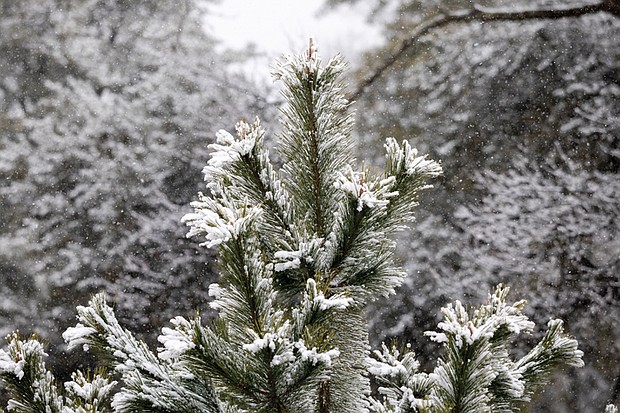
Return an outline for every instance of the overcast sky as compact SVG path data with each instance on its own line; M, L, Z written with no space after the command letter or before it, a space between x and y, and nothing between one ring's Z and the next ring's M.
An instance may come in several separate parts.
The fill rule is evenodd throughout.
M323 2L319 0L223 0L218 4L209 6L210 13L206 18L207 32L223 41L224 45L235 48L240 48L251 42L256 44L257 49L267 54L266 60L272 63L274 59L284 53L299 53L306 47L309 36L314 37L318 43L321 55L326 58L338 52L344 55L346 59L352 63L356 62L360 53L369 47L379 44L381 39L378 28L369 25L365 20L367 12L363 5L349 6L341 6L317 16ZM268 68L256 67L259 72L268 73ZM258 61L255 65L264 66L266 62Z

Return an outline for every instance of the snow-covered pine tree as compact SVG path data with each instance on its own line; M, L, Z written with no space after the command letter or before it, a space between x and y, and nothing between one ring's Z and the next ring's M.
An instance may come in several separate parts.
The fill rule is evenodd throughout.
M185 217L192 228L190 235L205 235L207 246L220 245L223 283L212 291L229 339L225 346L248 358L243 364L249 366L260 362L244 380L253 395L262 394L264 398L247 404L248 395L244 395L239 402L254 411L305 411L359 412L367 409L366 395L370 389L363 362L368 352L368 341L363 312L365 303L377 294L389 294L405 275L391 263L393 243L388 236L411 219L417 193L424 188L424 180L441 172L438 164L420 157L405 143L402 147L394 141L388 142L388 166L385 176L374 177L367 171L355 173L352 166L351 116L347 112L348 103L343 96L344 87L340 79L345 64L337 57L323 66L312 44L303 57L285 59L274 74L285 83L283 94L289 105L284 109L279 149L285 163L280 174L275 172L262 145L263 133L259 123L237 125L237 139L225 132L220 132L214 154L204 172L212 195L194 204L197 213Z
M237 124L236 137L221 130L205 171L209 196L202 195L184 221L192 228L188 235L204 237L204 246L219 248L221 281L209 288L219 317L205 326L198 315L190 320L177 316L158 338L162 345L156 354L119 324L103 294L96 295L86 307L78 307L78 324L63 334L70 346L97 352L122 383L108 403L115 382L100 372L90 379L78 372L61 393L43 362L43 347L36 339L24 340L12 334L8 351L0 350L0 376L13 396L8 409L17 412L145 412L312 412L316 413L403 412L516 412L551 368L561 363L582 365L576 341L563 335L561 320L551 320L545 338L525 357L515 362L510 357L509 338L534 326L522 313L524 303L506 304L507 287L498 287L487 303L470 312L458 302L444 308L440 332L429 332L432 340L445 344L445 352L432 374L418 372L419 365L410 349L384 348L370 356L364 313L365 304L379 295L390 294L406 275L394 265L392 235L412 219L418 193L427 186L424 181L441 173L439 164L419 155L406 142L386 141L386 172L374 175L368 167L355 173L351 151L351 119L340 79L345 66L338 56L323 66L313 43L302 56L285 58L275 73L284 83L283 131L278 145L285 165L277 172L263 144L265 132L258 122ZM370 374L380 384L378 399L370 395Z

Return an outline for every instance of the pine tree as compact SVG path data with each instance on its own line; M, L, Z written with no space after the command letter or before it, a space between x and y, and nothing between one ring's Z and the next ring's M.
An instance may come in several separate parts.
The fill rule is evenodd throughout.
M16 334L9 337L9 351L0 350L0 376L13 396L8 409L19 412L256 412L517 412L557 364L583 365L576 341L564 335L561 320L550 320L544 339L520 360L511 360L510 338L535 326L521 313L525 303L506 304L507 288L498 286L485 305L469 310L458 302L443 309L444 321L429 336L446 347L435 370L429 374L418 372L419 364L409 347L386 346L370 355L364 308L375 297L392 294L406 275L394 264L392 235L411 221L419 192L428 187L425 181L441 173L441 165L418 154L407 142L386 141L386 167L382 175L367 167L355 172L350 133L352 122L341 79L345 65L338 56L323 65L312 42L304 55L283 59L275 73L284 85L283 94L289 104L283 110L279 150L285 165L277 171L263 143L265 133L259 121L237 124L236 137L224 131L218 132L211 158L204 169L209 195L201 194L184 220L190 226L189 237L204 237L203 246L218 248L221 281L208 289L219 317L205 325L198 314L192 319L175 317L159 338L161 345L156 354L119 324L103 293L94 296L87 307L78 307L78 324L63 333L69 347L97 353L121 385L100 371L91 379L78 372L61 393L43 362L43 346L35 339L23 340ZM371 395L371 378L379 383L378 395Z

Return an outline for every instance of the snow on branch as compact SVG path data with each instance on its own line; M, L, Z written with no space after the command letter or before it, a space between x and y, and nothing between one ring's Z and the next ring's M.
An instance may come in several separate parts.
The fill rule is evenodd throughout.
M489 293L489 302L476 310L471 318L463 305L457 300L454 305L450 304L441 310L445 320L437 325L444 333L432 332L425 333L435 342L448 342L448 337L453 340L458 349L466 345L471 345L475 342L484 338L491 339L500 328L505 327L509 332L517 334L530 331L534 328L534 323L528 320L526 316L522 314L522 310L525 305L524 299L512 305L506 305L505 298L510 289L499 286L494 295Z
M247 228L250 223L262 212L262 208L255 206L251 207L247 205L237 205L231 201L224 195L215 200L206 196L199 194L200 201L195 201L190 204L196 212L184 215L182 221L191 228L187 235L188 239L203 234L207 241L201 244L209 248L239 237Z
M68 413L107 412L107 401L112 397L117 381L111 381L103 375L97 373L90 379L80 371L72 373L70 381L64 383L68 399L72 401L74 405L79 406L76 410L66 410L62 413Z
M11 392L11 398L8 402L7 410L19 413L39 412L60 413L102 413L108 411L107 407L117 382L110 379L104 375L102 371L96 370L90 379L81 372L72 373L72 380L64 383L65 392L64 396L58 388L55 377L46 367L44 359L47 355L44 351L43 344L34 337L23 341L16 332L8 337L8 352L0 349L0 378ZM86 332L82 330L78 335Z
M371 357L367 358L366 363L368 372L375 377L379 385L378 390L383 400L370 399L374 411L382 413L397 412L405 412L432 411L433 404L428 397L433 384L428 374L419 372L420 363L416 360L415 355L408 343L402 351L394 345L388 348L383 342L381 351L375 350Z
M519 21L531 20L552 19L575 18L590 14L605 12L620 18L620 0L603 0L593 4L589 4L573 7L558 7L550 9L509 10L485 8L475 5L471 10L462 10L444 14L440 14L420 24L410 36L400 41L391 54L372 70L368 76L358 84L356 88L349 97L350 100L356 100L385 72L395 64L412 48L416 46L422 37L434 30L452 24L467 22Z
M307 282L306 293L306 297L311 300L313 306L321 311L323 311L334 308L335 309L344 309L353 303L353 299L344 295L346 294L337 293L327 299L323 292L318 291L315 279L309 279Z
M391 176L387 178L379 180L373 180L367 181L368 171L354 172L350 166L347 174L339 173L339 178L334 184L335 187L342 190L357 201L357 210L361 212L364 207L372 208L386 206L389 202L390 197L398 195L398 192L392 192L395 182L395 177Z
M426 155L418 156L417 148L412 148L407 141L403 141L402 146L393 138L388 138L385 143L386 155L386 175L397 176L401 174L423 178L431 178L439 176L442 172L442 168L438 162L428 159Z
M162 334L158 337L158 341L165 346L159 350L158 357L163 360L168 360L178 358L187 351L195 347L192 336L187 332L191 331L192 327L189 321L182 317L178 316L170 321L175 328L166 327L162 328Z
M212 151L210 155L211 157L203 171L205 181L211 183L217 181L216 176L221 172L222 168L228 164L239 160L250 153L261 139L264 132L260 125L260 121L257 117L254 124L250 125L242 121L238 122L235 127L238 138L233 137L231 134L224 130L219 130L216 134L216 143L208 146Z

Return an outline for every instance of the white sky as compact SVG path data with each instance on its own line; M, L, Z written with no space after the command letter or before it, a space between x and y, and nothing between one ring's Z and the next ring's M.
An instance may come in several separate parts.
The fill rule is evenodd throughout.
M308 38L312 36L318 43L319 51L324 58L328 58L337 53L342 53L349 62L354 63L365 49L377 45L381 42L380 30L366 22L367 10L362 6L340 6L326 13L317 14L323 2L322 0L222 0L219 4L209 5L209 13L206 17L206 28L209 33L222 41L228 47L241 48L251 42L256 44L258 50L266 53L267 57L254 63L257 67L249 69L258 71L262 75L268 74L269 68L265 65L270 65L274 59L285 53L301 53L307 45Z

